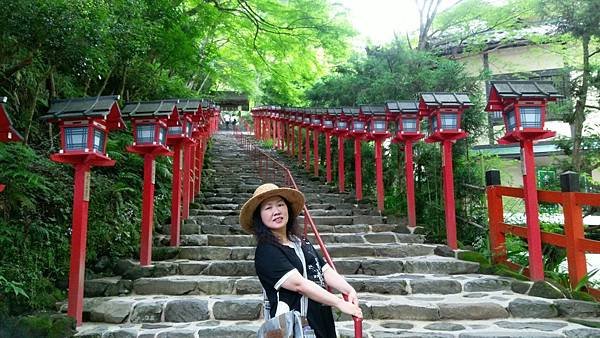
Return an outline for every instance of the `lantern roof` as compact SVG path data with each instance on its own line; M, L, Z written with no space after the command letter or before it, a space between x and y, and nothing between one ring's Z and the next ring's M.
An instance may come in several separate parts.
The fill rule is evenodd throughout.
M420 108L428 108L451 107L469 108L472 104L469 97L467 93L459 93L437 92L425 92L419 94L420 100Z
M162 101L157 101L137 102L127 103L123 109L123 113L127 115L130 118L169 118L173 113L177 113L177 102L173 100L160 100Z
M202 99L192 99L188 100L179 100L178 108L184 113L187 114L194 114L198 112L199 112L202 103Z
M381 105L360 105L360 110L363 114L368 115L376 115L385 116L386 112L385 110L385 106Z
M386 108L388 112L395 114L403 113L404 114L416 114L419 112L418 101L412 101L409 100L405 101L390 101L386 102Z
M23 139L21 135L16 131L12 125L12 121L6 111L4 105L7 101L7 97L0 97L0 141L19 141ZM9 133L13 136L10 138L8 137Z
M491 98L492 94L496 94L501 98L518 98L516 99L538 98L554 100L563 96L558 93L558 92L551 81L538 81L516 80L500 80L496 81L491 81L490 96Z
M40 119L52 122L63 120L69 120L87 118L93 118L106 119L108 129L121 129L125 127L121 114L121 111L117 102L120 98L119 94L111 96L105 96L89 97L54 100L50 102L50 107L46 115L42 116Z
M344 107L343 106L342 111L345 115L352 116L358 116L360 112L360 108L356 107Z
M342 113L342 109L340 108L327 108L327 110L328 114L333 115L341 115Z

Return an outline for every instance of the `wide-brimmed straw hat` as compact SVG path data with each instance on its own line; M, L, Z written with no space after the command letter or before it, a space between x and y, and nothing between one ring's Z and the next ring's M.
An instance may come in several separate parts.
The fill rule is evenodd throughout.
M288 214L290 219L296 218L304 206L305 200L304 196L299 190L288 188L281 188L276 185L271 183L267 183L257 187L252 196L241 208L239 219L241 227L249 233L254 233L253 216L256 209L261 203L267 199L275 196L279 196L286 200L291 206L291 210L288 210Z

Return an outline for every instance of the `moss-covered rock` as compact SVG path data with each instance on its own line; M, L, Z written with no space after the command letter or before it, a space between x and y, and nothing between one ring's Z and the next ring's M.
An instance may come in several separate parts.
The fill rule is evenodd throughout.
M519 273L514 271L507 267L503 265L496 265L495 268L495 274L502 276L509 277L519 280L524 281L528 281L528 278Z
M12 317L0 318L0 337L29 337L52 338L57 338L72 337L76 332L76 323L74 319L63 314L45 313L36 314L20 317Z
M462 260L480 263L481 264L490 264L489 260L485 256L478 252L472 251L460 251L458 252L457 253L457 258Z
M533 296L551 299L555 299L566 298L563 292L553 284L546 281L537 281L533 283L533 284L528 294L531 296Z
M152 259L158 261L166 260L176 258L180 251L178 247L154 247L152 250Z
M525 294L528 292L532 284L531 282L523 281L514 281L511 285L511 290L516 293Z

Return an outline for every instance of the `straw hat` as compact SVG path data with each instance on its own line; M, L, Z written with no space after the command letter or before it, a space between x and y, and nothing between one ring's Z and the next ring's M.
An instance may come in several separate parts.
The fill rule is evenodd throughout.
M275 196L279 196L285 199L291 206L292 210L288 210L289 218L292 219L298 216L304 205L305 200L303 195L299 190L288 188L280 188L276 185L271 183L261 185L257 188L250 199L242 206L239 218L240 224L244 230L250 233L254 233L253 224L253 215L257 207L265 200Z

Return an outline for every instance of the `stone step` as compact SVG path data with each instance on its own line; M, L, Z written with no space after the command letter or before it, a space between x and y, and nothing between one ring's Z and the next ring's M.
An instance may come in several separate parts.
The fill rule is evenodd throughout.
M247 234L238 223L239 216L211 216L205 215L203 216L195 216L183 224L180 230L180 235L211 234L226 235L231 234L238 235ZM393 232L403 234L411 234L411 230L404 225L390 224L351 224L329 225L317 224L317 229L320 234L334 233L339 234L365 234L370 233ZM162 230L164 234L169 234L169 227L164 227ZM309 226L308 232L313 233ZM299 223L302 228L303 226L301 223Z
M136 324L129 323L108 325L103 323L86 323L78 328L78 332L74 337L85 338L115 338L120 337L133 338L137 337L142 338L186 338L209 337L248 338L256 337L256 333L264 320L247 321L249 320L233 321L208 319L203 321L183 322L168 322ZM182 309L182 319L185 319L185 309ZM193 311L193 308L186 311Z
M378 258L368 257L332 258L338 272L345 275L353 275L362 274L374 276L380 276L398 273L423 273L446 274L457 274L476 273L479 269L479 264L465 261L461 261L451 258L435 256L419 256L400 258L388 257ZM224 260L196 260L175 259L156 262L152 265L140 267L139 262L131 260L121 260L117 265L117 273L127 279L133 280L143 277L160 277L172 275L200 275L223 276L255 276L254 261L249 259L234 260L230 259Z
M600 329L591 328L572 323L563 318L545 319L528 319L512 318L508 320L503 319L481 320L467 320L463 321L457 320L428 321L392 320L369 320L363 322L363 337L382 338L404 337L419 338L507 338L553 338L598 337ZM353 321L337 321L336 325L337 333L340 338L354 338L354 332Z
M378 216L365 215L349 216L311 216L314 222L319 225L337 225L360 224L375 224L384 223L384 217ZM304 220L304 216L298 216L298 222L302 223Z
M340 258L349 257L394 257L394 258L432 255L436 246L432 245L411 243L407 244L403 243L391 243L362 245L358 244L335 243L333 244L327 244L327 250L332 257ZM180 246L178 249L178 259L203 260L235 260L254 259L255 246ZM316 250L320 251L320 247L316 246Z
M85 281L85 297L100 297L132 294L143 295L189 295L244 294L258 294L262 293L260 282L256 276L230 276L232 277L197 275L187 276L182 275L160 277L144 277L134 280L125 280L119 277L102 278ZM497 276L473 274L461 275L421 274L391 274L389 275L376 277L365 275L347 275L346 280L359 292L397 295L418 294L454 294L462 292L521 291L522 282L507 278Z
M371 243L375 244L380 243L424 243L424 236L420 235L404 234L389 232L381 232L377 233L360 233L356 234L348 233L340 233L336 234L328 233L319 234L326 245L337 243L349 243L366 244ZM256 244L253 235L226 235L204 234L197 234L193 235L180 235L181 246L255 246ZM169 246L170 240L170 235L157 235L154 239L155 245ZM309 232L308 237L311 243L317 243L314 235Z
M563 318L566 314L591 317L600 315L600 304L594 304L594 312L571 311L583 302L571 300L542 300L538 298L506 291L496 291L440 295L385 295L366 293L359 293L359 299L364 318L367 322L371 320L413 320L434 322L452 320L463 320L467 321L521 318L541 318L546 319ZM130 323L191 322L213 319L218 320L257 320L262 318L262 294L252 295L194 295L172 296L137 295L122 297L84 298L84 316L93 322L120 323ZM349 316L342 314L339 320L350 320ZM62 305L61 310L66 311L66 305Z

